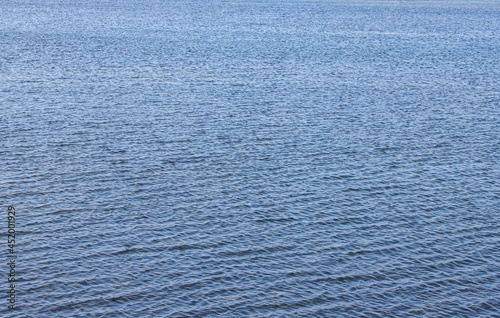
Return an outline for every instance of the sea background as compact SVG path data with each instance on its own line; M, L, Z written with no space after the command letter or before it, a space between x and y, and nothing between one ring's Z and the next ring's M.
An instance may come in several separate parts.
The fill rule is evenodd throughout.
M406 1L192 0L96 1L5 0L0 2L0 174L1 230L7 232L7 206L16 206L17 312L7 312L7 241L3 240L1 317L500 317L500 1Z

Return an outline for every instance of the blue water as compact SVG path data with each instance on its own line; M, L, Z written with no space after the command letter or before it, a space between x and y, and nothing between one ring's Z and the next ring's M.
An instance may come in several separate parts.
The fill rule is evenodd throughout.
M222 1L143 0L99 1L7 0L0 2L0 202L5 214L9 205L17 207L17 312L6 312L8 293L3 293L1 317L500 317L500 3L496 1ZM7 265L2 265L2 290L7 291ZM7 232L6 215L0 228Z

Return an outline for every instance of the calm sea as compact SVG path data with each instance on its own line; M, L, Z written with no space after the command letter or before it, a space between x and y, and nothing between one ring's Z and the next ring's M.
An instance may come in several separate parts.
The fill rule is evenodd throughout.
M8 312L7 239L2 240L1 317L500 317L500 1L388 1L200 0L88 1L7 0L0 2L0 181L1 231L6 238L8 205L16 207L16 313Z

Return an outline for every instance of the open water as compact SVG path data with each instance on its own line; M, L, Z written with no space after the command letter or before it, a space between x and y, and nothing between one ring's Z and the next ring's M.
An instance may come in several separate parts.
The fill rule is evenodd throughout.
M7 257L2 262L2 317L500 317L500 3L496 1L356 1L233 0L54 1L3 0L0 4L0 195L3 233L7 230L7 205L16 206L17 295L15 315L7 311Z

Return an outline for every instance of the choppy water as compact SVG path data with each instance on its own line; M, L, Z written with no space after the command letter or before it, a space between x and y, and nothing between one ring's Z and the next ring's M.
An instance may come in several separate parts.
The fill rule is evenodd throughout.
M0 159L0 200L4 212L9 204L17 207L18 253L17 317L500 317L500 5L494 1L471 2L393 1L129 1L18 1L0 2Z

